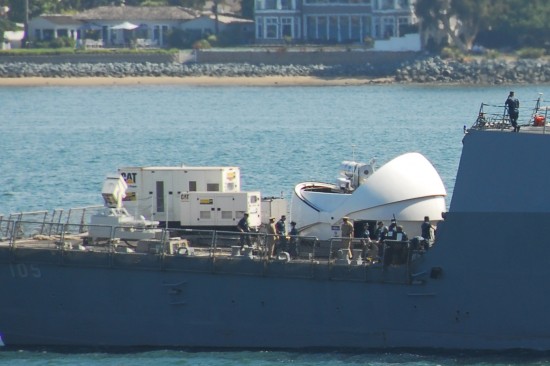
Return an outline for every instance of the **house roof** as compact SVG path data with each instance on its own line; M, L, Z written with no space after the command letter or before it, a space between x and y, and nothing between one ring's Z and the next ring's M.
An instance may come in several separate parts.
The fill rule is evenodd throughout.
M63 15L49 14L44 14L46 15L42 15L39 17L50 22L54 24L61 25L79 25L83 23L80 20L76 19L72 16Z
M196 11L192 9L176 6L144 6L140 7L128 6L101 6L96 8L90 9L74 15L74 19L87 20L98 20L96 19L106 20L184 20L194 19L198 15Z

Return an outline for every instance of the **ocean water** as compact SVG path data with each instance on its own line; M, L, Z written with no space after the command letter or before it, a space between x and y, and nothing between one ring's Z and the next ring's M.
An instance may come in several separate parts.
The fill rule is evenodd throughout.
M472 126L482 102L502 105L510 89L514 89L522 104L520 123L527 119L539 92L550 94L549 86L514 86L484 87L457 86L379 85L328 87L227 87L155 86L150 85L114 86L88 86L0 87L0 215L17 212L88 206L102 204L100 192L104 177L121 166L178 165L240 166L243 190L260 190L263 196L289 196L295 183L310 180L334 182L342 160L368 161L375 158L379 166L404 152L416 151L426 156L439 172L447 189L449 203L460 157L463 126ZM495 354L430 353L407 351L356 353L313 352L194 350L150 350L0 349L0 364L13 365L245 365L273 365L277 364L310 365L504 365L514 364L545 365L550 363L550 355L517 353ZM505 157L508 152L497 152Z

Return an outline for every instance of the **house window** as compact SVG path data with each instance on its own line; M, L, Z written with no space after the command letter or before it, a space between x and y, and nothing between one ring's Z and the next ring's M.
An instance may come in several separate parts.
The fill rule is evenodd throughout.
M277 0L265 0L265 6L264 10L276 10L277 8Z
M53 39L54 37L54 30L52 29L43 29L42 34L42 40L48 41Z
M361 42L362 41L361 32L361 20L359 16L351 16L350 19L350 23L351 28L350 29L350 33L351 39L357 41Z
M290 0L280 0L281 5L281 9L284 10L291 10L292 8L292 1Z
M148 39L148 28L147 24L140 24L139 27L134 31L136 39Z
M293 27L293 18L281 18L282 30L282 36L285 37L289 37L294 38L294 35L292 31Z
M344 41L352 41L350 40L358 41L358 39L357 38L353 39L351 35L351 23L350 16L341 16L340 19L341 39Z
M381 38L380 33L381 35L381 22L380 18L376 17L375 19L374 17L373 28L373 36L376 40L377 39Z
M395 18L391 17L386 17L384 18L383 19L383 38L387 38L395 36Z
M58 29L57 32L57 37L67 37L69 36L68 31L68 29Z
M403 36L407 34L416 33L418 33L418 25L416 24L411 24L410 19L409 17L399 17L398 20L398 36Z
M318 39L317 32L316 33L317 25L317 21L316 23L317 18L312 16L308 16L306 19L306 30L307 34L306 36L308 40L314 40Z
M327 32L327 27L328 23L327 21L327 17L323 16L321 16L317 18L317 29L318 39L321 40L327 40L328 35Z
M296 21L294 21L294 29L293 38L297 38L295 39L301 38L300 23L300 21L298 20Z
M372 37L372 18L369 16L365 16L361 17L361 25L362 33L363 41L365 37Z
M274 17L268 17L270 18L265 18L265 34L266 34L265 38L270 39L274 39L278 38L278 19Z
M390 10L395 9L394 2L394 0L378 0L379 10Z
M158 41L160 38L160 28L157 24L155 27L154 25L153 32L153 39Z
M329 27L328 32L329 36L329 40L333 42L337 42L339 39L339 28L338 17L336 16L329 16Z
M102 31L101 29L102 35L102 40L105 42L107 42L109 38L108 37L109 31L107 26L102 26Z

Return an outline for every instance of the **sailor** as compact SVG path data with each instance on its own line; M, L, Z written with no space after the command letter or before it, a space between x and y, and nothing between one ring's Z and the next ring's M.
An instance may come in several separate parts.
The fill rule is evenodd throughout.
M383 242L383 241L387 235L388 229L381 220L377 222L377 227L374 233L375 239L379 242Z
M266 245L268 257L270 258L274 257L275 251L275 244L277 239L275 223L275 219L274 217L270 217L266 232L267 232L267 236Z
M352 257L352 250L351 246L352 240L354 233L354 228L352 223L350 222L348 217L343 217L343 221L341 227L341 235L343 239L343 247L348 249L348 254L350 260Z
M391 249L390 251L392 259L391 262L393 264L405 264L407 260L408 252L408 247L407 243L408 241L408 237L406 233L401 225L397 225L395 232L395 240L402 242L400 243L393 242L391 245Z
M244 213L243 217L240 219L237 225L237 229L242 233L240 237L240 241L241 249L243 248L245 244L249 246L250 246L250 234L249 236L250 229L248 221L249 214L248 213Z
M369 228L368 223L365 223L363 228L361 248L363 250L362 254L363 258L367 260L374 261L378 259L378 246L375 241L372 240L371 237Z
M519 132L520 128L517 124L517 120L519 116L519 101L514 95L514 91L510 91L509 95L506 101L505 102L505 106L507 107L508 113L512 127L514 128L513 132Z
M397 225L395 234L396 240L401 241L408 241L408 237L406 233L403 229L403 226L399 225Z
M396 228L397 226L396 221L395 219L391 219L391 222L386 235L386 239L392 240L396 240Z
M289 251L290 257L294 259L298 256L298 231L296 227L296 222L292 221L290 223L291 227L291 229L289 232L289 238L290 236L289 245Z
M434 240L434 228L432 224L430 222L429 216L424 216L424 221L421 225L421 235L428 244L430 247L433 242Z
M288 250L287 249L286 224L285 223L286 217L287 216L283 215L281 217L276 224L276 232L279 238L279 243L277 249L277 253Z
M364 258L366 251L366 250L369 245L370 242L371 244L370 232L369 228L368 223L364 222L363 227L361 234L361 242L357 243L354 244L355 249L362 249L362 255Z

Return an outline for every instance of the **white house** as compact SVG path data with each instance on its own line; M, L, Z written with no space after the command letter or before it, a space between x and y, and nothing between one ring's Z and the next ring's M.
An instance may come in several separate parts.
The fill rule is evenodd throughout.
M194 31L201 37L208 34L224 33L229 35L233 40L240 40L244 43L249 43L253 41L254 33L253 21L224 14L214 15L210 13L204 13L191 9L178 6L143 6L139 7L129 6L100 6L71 16L61 15L43 15L29 20L29 34L31 41L47 41L63 36L72 38L88 47L127 47L131 45L147 47L148 46L163 47L168 45L168 37L171 31L176 29Z
M29 39L32 41L50 41L56 38L63 37L67 37L76 40L80 38L80 30L84 23L81 21L71 16L63 15L42 15L29 21L28 25L29 31Z
M96 45L108 47L129 46L131 41L140 40L147 44L153 44L160 47L167 45L167 37L170 30L176 28L180 28L182 23L196 18L201 14L191 9L175 6L137 7L131 6L102 6L70 16L58 15L43 15L29 20L29 36L31 40L50 40L57 37L66 36L77 40L89 38L97 42Z

